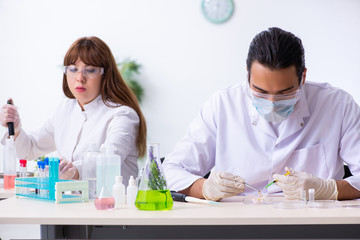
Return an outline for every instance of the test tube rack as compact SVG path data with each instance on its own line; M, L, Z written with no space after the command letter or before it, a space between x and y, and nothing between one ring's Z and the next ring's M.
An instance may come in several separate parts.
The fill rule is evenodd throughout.
M40 177L19 178L15 178L15 197L27 197L37 199L48 200L57 203L76 202L80 202L89 201L88 181L63 180L59 179L59 162L58 158L49 158L49 177L39 178Z

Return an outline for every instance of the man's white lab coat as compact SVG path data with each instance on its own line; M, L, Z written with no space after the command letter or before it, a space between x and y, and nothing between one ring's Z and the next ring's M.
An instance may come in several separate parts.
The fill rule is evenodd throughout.
M131 174L136 177L138 172L137 163L138 154L136 146L136 140L138 132L139 118L137 114L132 108L125 106L121 106L113 108L105 105L99 95L98 97L88 104L84 105L85 110L83 112L76 99L65 99L59 106L53 117L47 120L41 128L27 133L22 129L15 142L17 153L17 157L31 160L56 150L59 156L71 161L78 168L81 179L81 168L83 153L87 151L91 144L95 144L98 148L104 143L115 147L115 154L121 156L121 173L124 179L124 183L127 184ZM2 141L8 136L6 133ZM95 175L95 170L96 166L93 166Z
M284 167L288 166L297 171L304 171L321 178L341 180L344 174L343 163L347 163L354 176L347 179L352 186L360 191L360 108L349 94L328 84L306 83L302 88L301 98L296 105L292 114L278 126L278 136L271 125L258 114L247 94L245 83L217 91L205 104L196 118L191 124L185 137L178 142L173 152L166 157L163 167L169 188L176 191L188 188L193 182L202 177L211 170L231 172L244 178L246 182L260 189L273 180L272 175L276 173L284 173ZM274 192L281 190L273 184L267 191ZM245 194L253 193L251 189L245 188Z

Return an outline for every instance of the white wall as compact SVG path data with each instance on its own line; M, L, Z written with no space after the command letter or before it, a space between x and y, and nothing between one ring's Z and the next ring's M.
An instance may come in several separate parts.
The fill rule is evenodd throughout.
M64 98L61 88L62 75L61 68L63 58L71 43L81 36L96 35L104 40L111 48L115 57L119 60L130 57L144 65L139 78L146 92L142 108L148 123L148 141L160 143L163 156L172 150L177 140L183 136L189 124L203 103L215 90L243 81L246 75L246 67L245 62L249 44L255 34L272 26L277 26L294 33L302 39L306 53L306 64L308 68L308 81L329 82L350 92L360 104L360 27L360 0L301 0L297 1L279 0L274 1L266 0L235 0L235 11L233 16L226 24L214 25L204 19L200 9L201 0L63 0L59 1L37 0L0 0L0 104L5 103L8 97L12 97L18 107L25 130L36 128L55 111L54 107ZM0 134L6 130L1 127Z

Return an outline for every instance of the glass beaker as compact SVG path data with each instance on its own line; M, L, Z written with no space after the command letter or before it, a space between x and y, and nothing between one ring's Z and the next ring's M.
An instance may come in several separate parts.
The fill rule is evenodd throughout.
M173 200L170 192L167 186L165 178L162 169L159 154L159 144L148 144L147 149L147 159L140 182L135 204L139 210L170 210L173 205Z
M106 177L108 165L107 164L106 156L103 155L97 159L97 161L101 161L101 172L102 170L101 179L102 177L100 190L101 191L97 192L97 196L94 203L97 210L102 210L113 209L115 206L115 201L113 197L107 187ZM99 177L97 174L97 178Z
M83 155L82 164L82 171L81 169L82 175L82 180L84 180L88 181L89 189L89 199L95 199L96 197L96 176L97 158L100 157L100 152L98 151L98 147L95 145L93 143Z

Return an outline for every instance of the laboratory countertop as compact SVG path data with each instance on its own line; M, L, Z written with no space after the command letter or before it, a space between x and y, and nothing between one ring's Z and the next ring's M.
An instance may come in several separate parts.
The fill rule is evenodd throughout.
M14 190L6 190L0 186L0 199L5 199L10 198L14 196Z
M37 224L60 225L287 225L300 224L305 225L328 224L360 224L360 201L347 201L352 207L320 208L280 209L274 207L274 204L244 204L243 197L234 197L223 200L221 205L212 205L178 202L174 202L173 210L165 211L142 211L138 210L134 207L126 206L122 208L116 208L112 210L96 210L93 201L82 203L73 203L57 204L47 201L24 198L17 198L13 197L8 199L0 201L0 224Z

